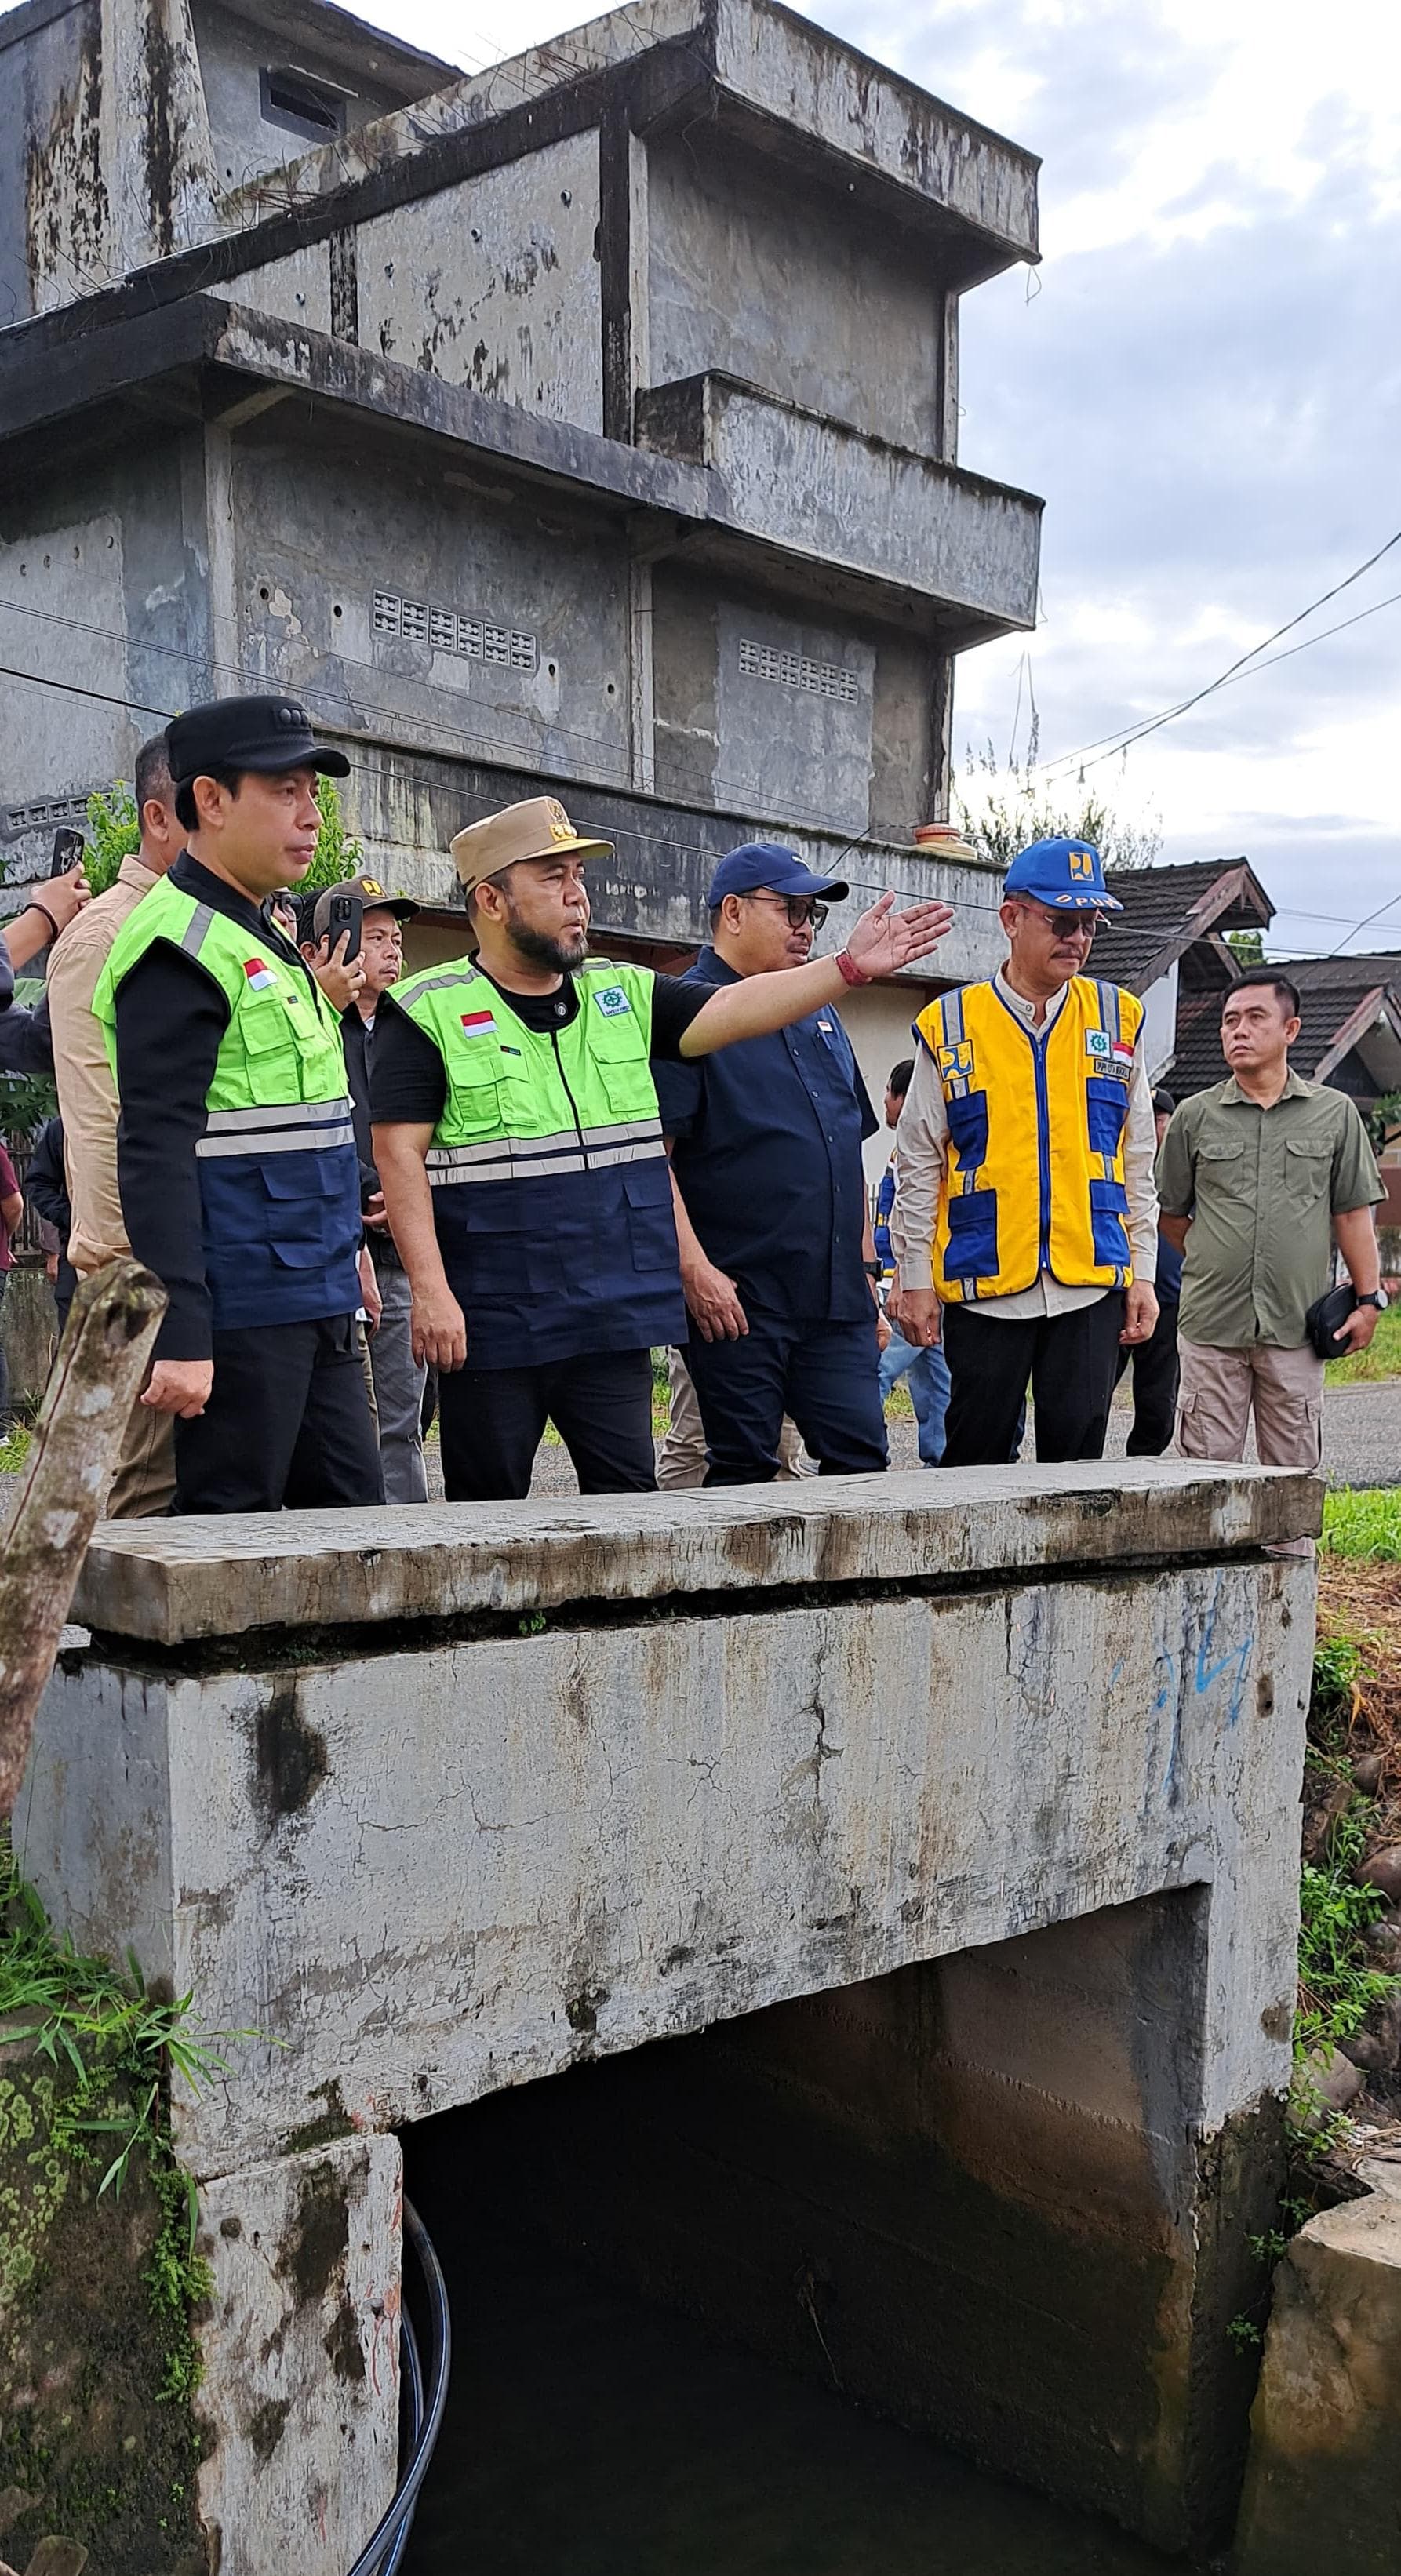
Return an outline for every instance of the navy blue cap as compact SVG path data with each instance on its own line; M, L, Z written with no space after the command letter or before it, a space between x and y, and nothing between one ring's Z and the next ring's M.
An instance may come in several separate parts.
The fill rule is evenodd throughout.
M307 712L300 702L282 695L251 695L219 699L173 717L165 733L172 781L177 788L217 769L277 774L304 767L341 779L349 775L350 762L344 753L316 741Z
M1039 840L1021 852L1013 861L1004 880L1003 896L1028 895L1050 907L1119 912L1124 908L1120 900L1107 891L1100 852L1086 841L1060 837Z
M727 895L767 889L784 896L802 896L830 902L844 901L850 890L846 883L821 877L803 865L792 850L774 843L750 843L730 851L719 862L708 894L708 909L715 910Z

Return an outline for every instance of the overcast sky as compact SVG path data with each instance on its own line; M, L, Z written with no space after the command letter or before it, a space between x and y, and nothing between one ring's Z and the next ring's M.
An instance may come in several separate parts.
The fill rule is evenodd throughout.
M1034 640L990 646L960 662L955 741L1024 751L1031 696L1040 712L1042 757L1051 760L1154 715L1205 684L1401 531L1401 8L1396 0L877 0L822 0L808 15L1042 156L1042 267L993 281L963 302L962 462L1045 495L1041 623ZM1090 773L1132 820L1160 821L1167 858L1247 854L1277 901L1276 951L1401 944L1401 600L1350 630L1226 690L1131 753ZM424 1L372 0L365 13L469 69L581 22L581 9L528 0ZM1401 546L1285 642L1291 645L1401 589ZM1395 896L1382 920L1353 940L1350 927Z

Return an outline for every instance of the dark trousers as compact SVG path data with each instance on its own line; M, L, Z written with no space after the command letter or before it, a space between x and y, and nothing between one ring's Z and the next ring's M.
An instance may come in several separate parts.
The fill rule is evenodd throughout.
M707 1343L695 1335L688 1344L687 1361L696 1391L709 1458L705 1479L707 1486L768 1481L778 1473L777 1448L785 1412L790 1415L823 1474L876 1473L887 1467L887 1435L880 1393L875 1311L853 1321L795 1320L768 1315L748 1305L749 1332L738 1340Z
M212 1396L202 1416L175 1422L176 1514L192 1514L369 1505L384 1502L377 1441L368 1403L359 1327L353 1315L323 1320L214 1332Z
M1133 1375L1134 1421L1126 1446L1128 1456L1157 1456L1166 1452L1174 1432L1180 1372L1178 1345L1178 1301L1163 1301L1152 1337L1132 1351L1121 1349L1117 1377L1121 1377L1132 1359Z
M495 1370L466 1368L439 1376L441 1458L446 1498L453 1502L523 1498L529 1493L535 1457L548 1420L553 1420L573 1464L582 1493L653 1491L656 1485L650 1350L584 1355L559 1362Z
M981 1315L975 1306L949 1305L943 1309L943 1337L953 1383L942 1466L998 1465L1011 1457L1029 1381L1033 1398L1036 1457L1042 1463L1101 1458L1115 1382L1125 1307L1123 1291L1110 1291L1090 1305L1060 1315L1019 1321Z

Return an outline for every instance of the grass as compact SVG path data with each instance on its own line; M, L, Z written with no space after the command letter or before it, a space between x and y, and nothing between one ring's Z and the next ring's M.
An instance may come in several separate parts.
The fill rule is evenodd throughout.
M1340 1557L1373 1562L1401 1562L1401 1488L1332 1490L1326 1497L1322 1546L1327 1553Z
M1365 1351L1326 1363L1326 1385L1333 1386L1385 1380L1401 1375L1401 1302L1381 1313L1371 1344Z
M20 1473L26 1463L33 1436L31 1429L25 1424L16 1422L0 1439L0 1474Z

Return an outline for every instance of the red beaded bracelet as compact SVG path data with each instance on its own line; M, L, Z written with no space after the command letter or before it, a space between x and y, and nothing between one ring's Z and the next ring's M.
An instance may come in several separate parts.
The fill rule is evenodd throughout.
M837 952L835 961L845 983L850 987L864 986L870 979L855 964L847 949Z

